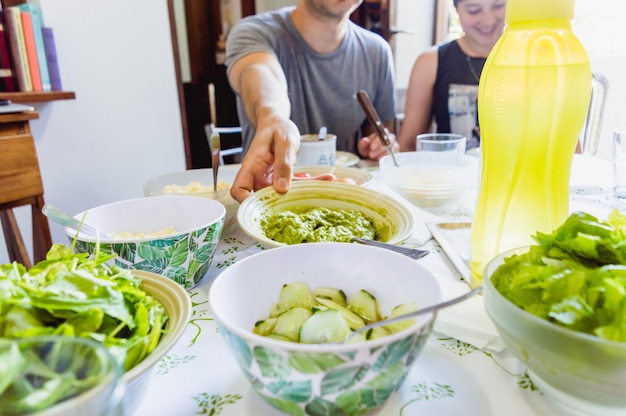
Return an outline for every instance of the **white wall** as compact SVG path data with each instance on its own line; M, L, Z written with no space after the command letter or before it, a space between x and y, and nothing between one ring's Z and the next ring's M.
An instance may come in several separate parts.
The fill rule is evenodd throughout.
M111 0L103 1L67 0L40 0L45 25L53 27L64 90L75 91L77 99L35 105L41 117L31 123L44 184L46 202L59 207L73 214L100 204L142 196L142 185L147 179L161 174L185 169L185 159L166 0ZM31 248L29 212L19 208L17 214L28 244ZM51 222L53 242L68 243L61 226ZM4 240L0 238L0 263L8 261Z

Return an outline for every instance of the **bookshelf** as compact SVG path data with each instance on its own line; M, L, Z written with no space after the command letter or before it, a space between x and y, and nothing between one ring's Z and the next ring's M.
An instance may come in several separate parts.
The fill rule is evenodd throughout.
M0 99L7 99L17 103L41 103L59 100L68 100L76 98L75 93L71 91L61 91L53 90L55 91L35 92L0 92ZM0 0L0 4L3 10L11 6L22 4L27 2L27 0Z
M49 92L0 92L0 99L7 99L15 103L30 103L47 102L59 100L66 100L75 99L75 93L70 91L53 91Z

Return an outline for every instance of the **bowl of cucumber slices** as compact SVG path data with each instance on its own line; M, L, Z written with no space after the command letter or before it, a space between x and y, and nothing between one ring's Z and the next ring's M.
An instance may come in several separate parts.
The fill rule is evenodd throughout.
M391 395L398 390L420 353L431 332L437 313L426 314L349 336L355 331L366 324L439 303L442 295L435 276L419 263L403 255L380 248L348 243L312 243L286 246L264 251L237 262L222 272L210 286L209 300L216 322L232 354L260 397L280 411L296 415L317 415L322 408L329 414L364 414L383 407Z

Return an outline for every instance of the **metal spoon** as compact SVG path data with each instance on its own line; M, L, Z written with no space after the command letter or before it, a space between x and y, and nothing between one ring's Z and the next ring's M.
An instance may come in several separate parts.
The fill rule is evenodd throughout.
M326 126L322 126L319 131L318 134L318 140L321 141L325 140L325 138L327 134L327 128Z
M344 344L348 343L353 337L360 333L365 332L373 328L401 321L420 315L436 311L451 306L482 292L482 286L479 286L471 291L460 296L451 299L447 301L424 308L405 314L395 317L375 322L364 326L354 331L344 340Z
M362 244L388 249L405 255L415 260L419 259L425 256L431 252L429 251L406 247L397 246L392 244L366 239L353 237L352 240L354 242L358 242Z
M357 93L356 97L367 117L370 123L374 128L376 133L383 145L387 150L391 157L395 166L399 166L392 148L392 144L387 134L387 132L366 91L362 90Z
M80 232L101 239L108 239L108 237L99 232L95 229L87 224L76 219L58 208L55 207L48 204L45 204L42 209L42 213L51 220L59 224L76 229Z

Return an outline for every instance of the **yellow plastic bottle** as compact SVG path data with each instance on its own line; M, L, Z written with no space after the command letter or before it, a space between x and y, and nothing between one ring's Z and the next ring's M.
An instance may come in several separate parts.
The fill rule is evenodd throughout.
M570 21L574 15L574 0L508 0L504 33L494 47L485 64L479 84L478 101L479 122L481 131L482 162L481 181L471 232L471 257L470 266L474 286L481 284L484 266L496 255L510 249L534 243L531 236L537 232L550 232L564 221L569 213L569 181L571 165L578 138L590 104L592 73L587 53L571 29Z

